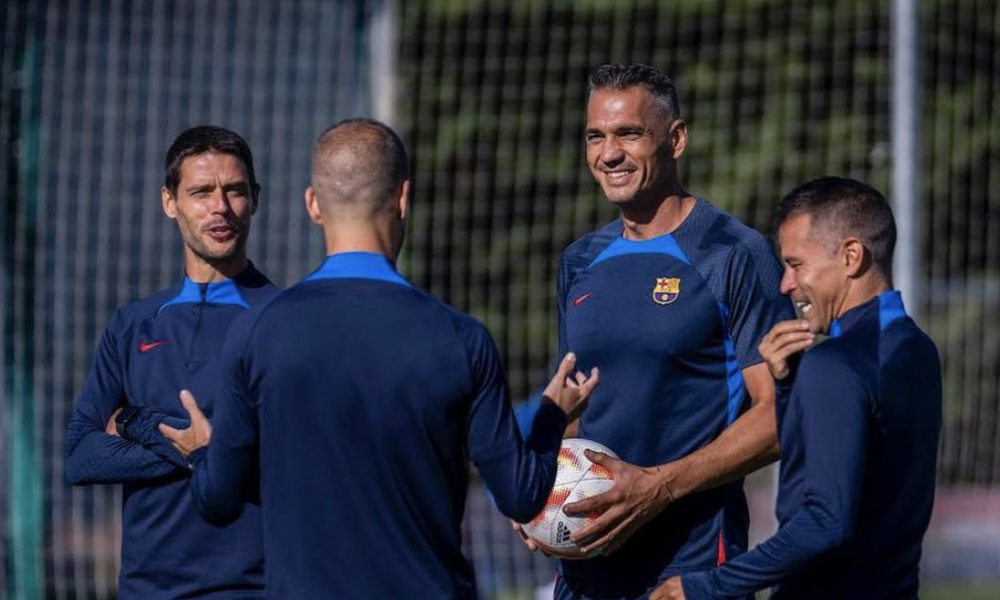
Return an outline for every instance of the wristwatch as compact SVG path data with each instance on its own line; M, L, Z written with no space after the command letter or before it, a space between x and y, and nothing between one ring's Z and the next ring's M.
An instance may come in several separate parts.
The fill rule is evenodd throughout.
M140 409L131 405L126 405L117 415L115 418L115 427L118 435L125 439L129 439L128 434L128 424L139 414Z

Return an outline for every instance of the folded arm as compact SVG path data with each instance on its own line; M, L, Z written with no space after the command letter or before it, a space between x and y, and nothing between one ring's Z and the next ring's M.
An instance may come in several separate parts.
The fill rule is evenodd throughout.
M73 485L100 483L118 483L153 480L184 472L184 463L177 460L176 453L172 453L161 444L150 444L149 448L140 441L126 439L108 432L108 425L116 411L126 405L127 401L123 383L124 371L115 334L119 318L116 313L103 336L98 348L95 362L68 426L65 451L66 479ZM146 415L140 420L145 421L153 417ZM155 450L159 450L171 458L166 458Z

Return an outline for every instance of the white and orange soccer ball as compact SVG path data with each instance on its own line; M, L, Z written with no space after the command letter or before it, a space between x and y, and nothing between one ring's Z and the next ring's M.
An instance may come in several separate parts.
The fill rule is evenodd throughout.
M563 440L559 453L556 481L543 509L533 520L523 526L524 532L544 551L553 556L570 559L588 558L598 553L583 555L576 544L570 541L570 535L594 521L600 515L592 514L569 517L562 510L565 505L601 494L614 486L614 481L608 469L589 460L583 451L587 449L602 452L616 458L616 454L602 444L581 438L570 438Z

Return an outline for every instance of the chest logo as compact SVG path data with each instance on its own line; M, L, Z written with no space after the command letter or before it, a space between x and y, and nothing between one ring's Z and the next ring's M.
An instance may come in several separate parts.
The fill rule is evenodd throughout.
M593 292L588 292L578 297L573 300L573 306L578 306L593 295Z
M664 305L670 304L678 298L681 291L680 286L681 278L656 278L656 284L653 289L652 298L657 304Z
M155 348L168 343L168 340L164 339L160 339L149 342L141 342L138 348L140 353L145 353Z

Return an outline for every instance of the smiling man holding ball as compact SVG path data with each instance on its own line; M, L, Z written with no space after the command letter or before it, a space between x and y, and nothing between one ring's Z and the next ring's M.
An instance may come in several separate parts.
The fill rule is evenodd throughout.
M564 251L559 267L558 302L560 353L572 347L582 368L600 366L602 379L573 433L610 447L622 460L595 453L587 456L612 472L616 484L609 492L565 506L568 514L601 514L572 537L592 559L560 562L556 590L557 600L641 598L671 575L710 568L746 550L749 518L741 477L777 458L773 381L755 348L772 324L793 317L792 304L778 293L779 265L765 238L705 200L688 193L680 183L678 165L689 139L672 80L645 64L600 66L591 73L584 144L588 166L608 200L620 210L621 218L577 240Z

